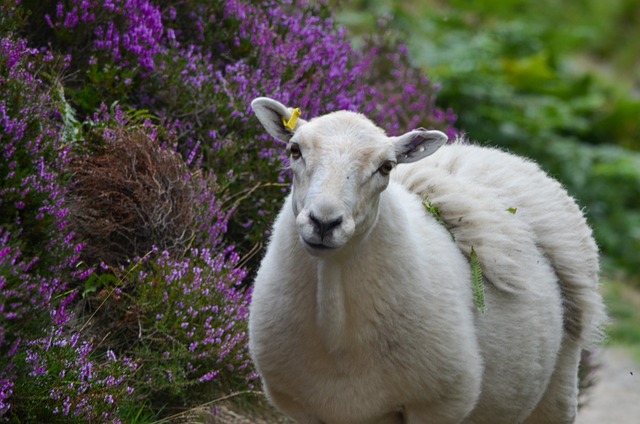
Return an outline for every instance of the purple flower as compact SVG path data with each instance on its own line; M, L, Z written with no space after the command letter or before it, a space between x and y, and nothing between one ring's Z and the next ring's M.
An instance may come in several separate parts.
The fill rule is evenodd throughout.
M5 378L0 378L0 417L5 415L12 405L7 401L13 393L13 389L14 383L12 380Z
M54 31L68 31L82 33L89 30L94 34L91 40L77 40L81 42L91 42L95 53L103 52L115 63L134 63L146 72L155 68L154 56L162 50L160 40L164 32L160 9L147 0L127 0L123 1L103 0L69 0L65 3L59 2L54 16L46 15L45 20ZM96 64L97 60L95 55L90 55L89 64Z

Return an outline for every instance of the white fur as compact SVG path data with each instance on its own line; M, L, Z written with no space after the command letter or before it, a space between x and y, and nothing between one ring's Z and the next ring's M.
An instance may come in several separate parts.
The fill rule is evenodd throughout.
M501 151L462 144L442 146L442 133L418 130L391 139L361 115L342 111L299 123L293 132L279 127L290 110L270 99L257 99L252 105L268 131L290 145L299 146L302 157L290 159L295 183L273 227L271 240L255 281L249 324L250 351L270 402L301 424L432 423L572 423L577 403L577 367L581 349L597 341L605 315L598 289L598 252L582 213L558 183L545 175L535 164ZM486 314L479 313L473 302L468 257L472 246L477 253L485 276ZM425 195L438 208L448 230L420 204ZM388 176L379 170L387 161L402 163Z

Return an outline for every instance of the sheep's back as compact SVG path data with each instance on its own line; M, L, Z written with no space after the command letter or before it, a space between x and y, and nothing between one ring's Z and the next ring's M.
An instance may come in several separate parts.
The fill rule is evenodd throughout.
M431 156L419 162L398 167L394 174L394 179L412 191L427 199L437 210L462 251L469 257L471 246L476 250L485 276L500 289L507 291L523 290L529 276L527 262L539 252L550 262L560 282L560 288L563 296L565 328L573 338L588 343L596 342L600 336L600 327L605 318L601 298L597 291L599 269L598 250L583 213L561 184L547 175L535 163L500 150L460 143L445 146Z

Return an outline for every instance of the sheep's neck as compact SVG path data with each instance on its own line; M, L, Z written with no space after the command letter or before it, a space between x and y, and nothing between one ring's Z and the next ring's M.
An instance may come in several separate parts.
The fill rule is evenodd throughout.
M318 329L329 351L336 353L342 349L345 340L346 326L345 296L344 289L342 282L342 265L336 261L322 260L318 262L317 291L317 323Z

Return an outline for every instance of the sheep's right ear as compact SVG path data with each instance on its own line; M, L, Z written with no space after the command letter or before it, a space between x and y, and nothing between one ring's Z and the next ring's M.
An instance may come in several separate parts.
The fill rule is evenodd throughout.
M393 143L396 151L397 163L409 163L417 161L432 154L447 142L448 138L446 134L436 130L428 130L420 128L396 137L390 137Z
M281 103L270 98L260 97L255 99L251 102L251 106L260 122L271 136L283 142L288 142L297 128L307 122L298 118L299 110L288 108Z

